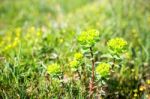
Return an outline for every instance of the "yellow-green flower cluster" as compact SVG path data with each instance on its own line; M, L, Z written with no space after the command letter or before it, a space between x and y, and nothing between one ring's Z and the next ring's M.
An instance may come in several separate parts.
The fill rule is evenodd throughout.
M83 54L78 52L74 54L74 58L69 64L72 69L77 69L79 66L81 62L82 64Z
M124 51L127 45L127 43L124 39L120 38L116 38L109 40L107 44L110 49L111 50L115 53L120 53Z
M108 75L110 70L110 65L107 63L103 62L99 64L96 68L96 73L100 75L102 77L104 77Z
M58 74L62 72L61 71L60 65L59 65L55 63L48 65L47 70L48 73L52 75Z
M4 48L2 50L2 52L9 51L9 50L14 48L18 46L20 41L21 29L22 28L16 28L12 31L10 31L6 32L2 39L2 41L0 41L0 47Z
M74 56L75 60L81 60L83 58L83 54L78 52L79 53L75 53Z
M33 27L31 27L27 29L26 37L27 41L29 39L33 39L33 37L35 41L42 37L42 32L40 28L36 28L32 26Z
M149 79L145 81L147 82L146 83L150 85L150 79Z
M94 45L99 38L99 32L98 31L94 29L91 29L87 31L83 31L78 38L78 40L80 44L86 46L86 47L90 47Z

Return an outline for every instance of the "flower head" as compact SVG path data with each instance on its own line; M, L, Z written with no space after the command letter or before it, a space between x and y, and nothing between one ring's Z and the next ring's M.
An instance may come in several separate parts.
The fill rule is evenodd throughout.
M119 53L123 52L127 45L127 43L124 39L120 38L116 38L109 40L107 44L110 49L111 50L115 53Z
M108 75L110 70L110 65L107 63L103 63L105 62L101 63L96 67L96 73L102 76L103 77L104 77Z
M87 31L83 31L78 38L79 43L82 45L87 46L85 47L90 47L94 45L99 38L99 32L97 30L91 29Z
M79 53L75 53L74 56L75 60L81 60L83 58L83 54L78 52Z
M60 66L58 64L54 63L55 64L50 64L47 68L47 72L50 74L54 75L55 74L59 74L61 71Z

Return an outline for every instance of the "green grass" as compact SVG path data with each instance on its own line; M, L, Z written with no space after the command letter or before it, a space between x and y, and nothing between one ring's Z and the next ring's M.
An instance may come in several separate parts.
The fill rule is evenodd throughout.
M150 97L150 85L145 82L150 78L150 30L150 0L78 0L5 0L1 0L0 3L0 98L5 99L14 99L18 98L23 99L31 98L48 99L58 99L63 97L65 99L86 99L88 92L83 93L84 86L79 82L66 83L63 87L56 78L51 77L47 72L47 67L49 64L56 63L60 64L63 69L64 77L73 77L71 76L68 64L73 59L74 53L79 52L82 50L81 46L77 40L80 33L83 31L93 28L100 32L100 41L96 43L94 50L98 52L95 56L98 62L105 61L110 61L108 54L107 42L111 39L118 37L124 38L128 42L127 53L123 55L127 58L118 63L121 64L121 68L115 70L115 74L111 76L105 83L107 83L107 88L103 90L107 93L101 97L108 99L115 99L119 96L119 99L146 99L146 97ZM88 65L92 65L87 56L86 60ZM140 89L142 85L146 88L141 91Z

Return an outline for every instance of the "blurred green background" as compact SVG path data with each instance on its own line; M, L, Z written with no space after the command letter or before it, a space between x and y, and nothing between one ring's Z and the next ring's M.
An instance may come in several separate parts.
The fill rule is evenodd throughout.
M119 76L110 85L110 92L113 98L116 96L115 92L117 92L126 99L134 98L137 99L143 97L150 94L148 89L144 91L140 92L139 89L141 85L144 85L147 79L150 79L150 11L150 0L0 0L0 98L8 99L12 99L37 98L41 99L50 97L58 95L59 91L59 88L55 88L54 90L51 90L50 85L45 79L46 73L45 74L47 64L55 62L65 65L73 54L80 49L76 39L79 33L90 28L94 28L100 31L101 35L100 42L96 45L96 49L99 50L99 53L106 53L106 42L110 39L116 37L121 37L128 41L128 59L123 61L126 66L118 73ZM134 90L138 90L137 93L138 94L137 98L134 97L135 93Z

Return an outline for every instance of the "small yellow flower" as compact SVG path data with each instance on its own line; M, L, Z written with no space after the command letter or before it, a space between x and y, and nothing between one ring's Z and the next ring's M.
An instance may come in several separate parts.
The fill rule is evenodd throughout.
M12 44L12 47L16 47L17 46L19 42L19 38L17 36Z
M79 43L82 45L87 46L85 47L90 47L94 45L99 38L99 32L97 30L91 29L87 31L83 31L78 38Z
M137 97L137 93L136 94L135 92L134 97Z
M61 37L59 40L59 43L63 43L64 41L63 37L62 39Z
M15 41L12 43L12 47L16 47L18 43L19 42Z
M75 60L81 60L83 58L83 54L78 52L79 53L75 53L74 56Z
M105 62L101 63L96 67L96 73L102 76L103 77L104 77L108 75L110 70L110 65L107 63L103 63Z
M42 34L39 30L37 33L38 38L39 36L40 38Z
M107 44L110 49L114 52L116 53L120 53L120 52L124 51L124 50L127 45L127 43L124 39L120 38L116 38L109 40Z
M149 79L145 81L147 82L146 83L150 85L150 79Z
M52 74L57 74L61 73L61 69L59 65L55 63L53 64L48 65L47 70L48 73L54 75Z
M147 88L144 86L140 86L139 90L142 91L143 91Z

